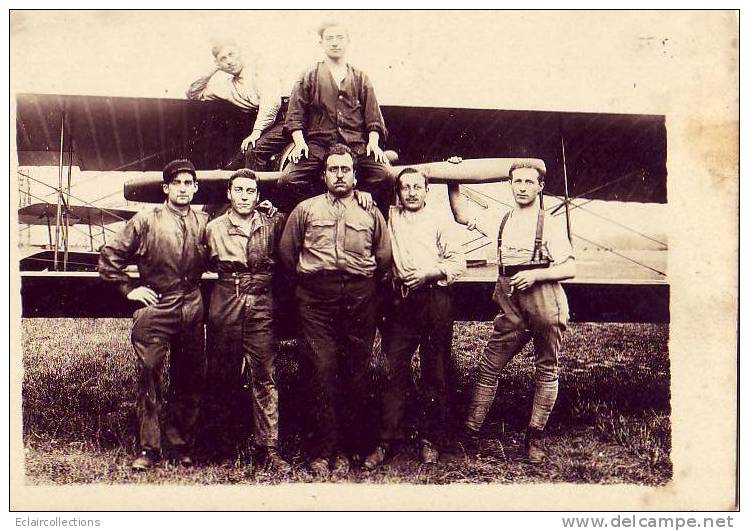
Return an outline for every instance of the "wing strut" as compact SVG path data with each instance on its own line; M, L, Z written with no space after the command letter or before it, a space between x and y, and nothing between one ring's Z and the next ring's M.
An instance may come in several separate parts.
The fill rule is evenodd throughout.
M61 119L60 142L60 149L58 175L57 204L55 237L53 267L55 271L59 271L59 254L62 218L62 202L63 198L62 191L63 184L64 144L64 138L65 114L63 110Z
M568 188L568 178L566 162L565 147L564 138L563 134L560 134L562 155L562 160L564 183L564 203L566 222L567 234L570 241L572 240L572 236L570 215L569 202L570 202Z

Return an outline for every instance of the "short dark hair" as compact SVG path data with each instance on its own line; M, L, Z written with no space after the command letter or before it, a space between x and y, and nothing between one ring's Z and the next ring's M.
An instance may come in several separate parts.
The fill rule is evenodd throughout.
M227 189L231 190L234 181L238 178L247 178L252 180L257 181L257 176L252 170L248 169L239 169L230 176L227 185Z
M356 158L353 154L352 150L346 145L341 143L336 143L329 147L325 154L323 158L324 167L323 169L325 170L327 163L328 158L333 155L344 155L348 154L352 159L354 163L354 169L356 169Z
M511 180L514 171L520 169L524 168L528 168L536 170L538 175L538 179L539 185L545 181L546 172L545 165L535 160L522 160L514 162L511 166L508 173Z
M407 167L399 172L395 180L395 191L397 196L400 189L401 181L404 175L414 174L418 174L423 177L425 186L429 186L429 181L427 176L420 170L412 167Z
M214 42L211 50L214 57L216 59L222 49L228 46L233 46L231 47L239 48L236 42L232 39L226 39L228 40L218 41Z
M325 20L319 24L317 28L317 33L321 40L326 29L333 27L342 27L345 31L348 38L349 34L348 27L344 24L339 21L335 20Z

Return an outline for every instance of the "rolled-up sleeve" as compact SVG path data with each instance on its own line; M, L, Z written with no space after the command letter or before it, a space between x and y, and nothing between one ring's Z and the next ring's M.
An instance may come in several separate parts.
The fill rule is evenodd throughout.
M386 223L383 216L379 210L375 208L373 211L374 222L373 239L373 246L375 258L377 276L383 276L389 271L392 263L392 250L390 238L388 232Z
M575 258L573 248L567 234L566 227L563 219L557 219L547 215L545 223L545 237L548 251L555 265L558 265L567 261Z
M365 103L364 112L365 123L367 133L371 131L375 131L379 132L381 142L384 142L387 138L388 133L375 92L374 87L367 75L362 73L362 80L361 87L362 93L359 98Z
M310 104L310 76L309 72L301 76L294 85L289 100L288 108L284 125L285 130L290 133L299 130L304 130L306 125L307 111Z
M206 99L204 95L207 88L210 80L212 76L203 76L199 78L190 85L186 93L187 98L191 100L201 100Z
M443 223L438 229L437 238L437 244L440 257L438 268L445 278L438 281L439 285L447 286L453 283L466 272L466 259L461 247L458 243L457 234L453 227Z
M253 126L253 130L265 131L269 127L275 122L281 106L281 102L282 94L280 81L276 80L267 74L266 76L258 76L257 83L259 94L259 105L256 119Z
M302 205L297 205L288 216L278 247L278 254L281 264L287 271L292 273L296 271L301 245L304 235L304 214Z

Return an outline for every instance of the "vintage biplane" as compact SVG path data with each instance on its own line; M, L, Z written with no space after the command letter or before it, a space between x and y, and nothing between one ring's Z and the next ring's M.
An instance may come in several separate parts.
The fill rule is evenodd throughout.
M564 283L574 321L669 322L669 287L665 272L666 242L589 208L591 203L605 201L623 207L666 202L666 133L664 116L452 108L385 106L381 108L390 132L386 147L398 153L398 166L420 164L435 184L453 181L464 183L463 192L479 208L502 207L495 183L507 181L510 162L519 158L542 158L546 166L545 207L555 215L565 216L570 237L597 250L593 260L578 259L578 277ZM133 211L87 205L71 206L70 175L74 164L82 170L101 172L101 179L124 172L134 177L125 185L124 196L130 201L161 202L160 171L169 160L188 157L197 166L200 188L194 203L209 204L223 201L227 171L220 170L233 156L253 119L227 103L164 99L20 94L15 97L16 139L19 173L24 167L53 166L58 168L57 205L36 205L19 211L19 223L47 223L50 249L24 259L20 265L23 316L129 316L133 308L111 287L100 281L95 270L96 256L92 226L98 227L102 240L106 238L106 225L128 219ZM490 319L496 312L490 297L496 268L485 256L495 243L474 233L465 233L470 270L455 288L460 320ZM650 264L607 242L577 234L575 212L587 211L601 224L612 223L637 238L644 238L664 259ZM73 222L88 222L92 252L76 254L73 260L64 238ZM260 173L261 194L272 199L277 172ZM212 279L208 273L203 284L210 290ZM277 165L284 165L284 154L279 154Z

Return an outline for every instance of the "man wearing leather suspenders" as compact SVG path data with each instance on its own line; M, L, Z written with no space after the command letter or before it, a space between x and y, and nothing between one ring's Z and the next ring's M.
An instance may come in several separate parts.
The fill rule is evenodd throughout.
M478 377L466 418L464 440L469 447L475 447L481 427L496 395L499 373L532 337L534 345L535 389L532 409L525 440L526 457L530 463L540 463L546 456L538 443L557 398L558 388L558 355L569 314L566 297L559 281L574 277L576 269L573 251L564 227L543 210L541 197L546 169L539 163L524 161L512 165L509 173L515 207L501 218L497 216L471 218L456 184L449 189L450 202L456 221L497 239L498 259L498 278L492 299L501 307L493 323L493 331L479 361Z

